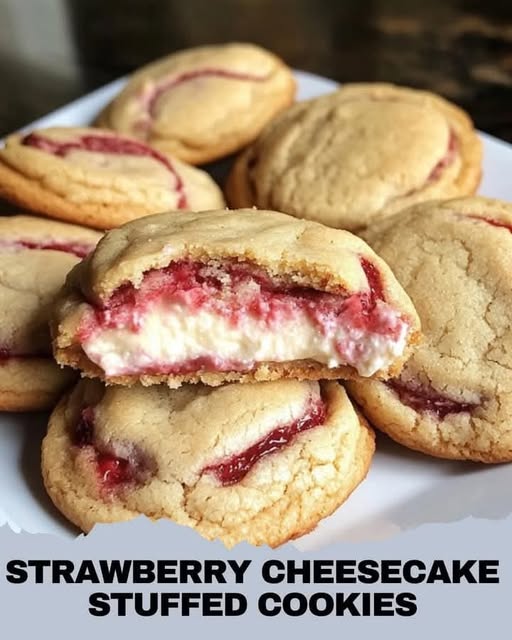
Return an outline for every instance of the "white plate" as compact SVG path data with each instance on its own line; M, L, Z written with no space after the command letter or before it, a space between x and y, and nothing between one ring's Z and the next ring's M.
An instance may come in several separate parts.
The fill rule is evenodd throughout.
M396 445L384 437L379 437L378 451L367 479L335 514L322 522L316 530L295 543L301 550L313 549L335 541L380 538L423 523L455 520L466 516L501 517L512 512L512 497L509 490L509 482L512 478L512 465L487 467L464 463L447 462L416 454ZM45 427L45 416L3 414L0 420L0 524L7 522L16 530L72 535L76 533L57 513L45 495L39 472L39 450ZM485 134L481 134L484 145L484 176L480 191L483 195L512 200L512 183L509 176L512 159L512 146ZM118 92L125 80L120 79L28 125L26 129L59 125L81 125L90 123L102 107ZM332 91L336 84L328 79L297 71L300 100Z

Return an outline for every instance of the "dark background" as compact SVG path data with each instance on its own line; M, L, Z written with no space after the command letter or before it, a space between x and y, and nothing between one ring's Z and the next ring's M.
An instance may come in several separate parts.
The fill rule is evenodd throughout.
M237 40L256 42L278 53L291 65L342 81L385 80L433 90L457 102L469 111L480 129L512 141L512 1L409 0L31 0L0 0L0 136L145 63L177 49L202 44Z

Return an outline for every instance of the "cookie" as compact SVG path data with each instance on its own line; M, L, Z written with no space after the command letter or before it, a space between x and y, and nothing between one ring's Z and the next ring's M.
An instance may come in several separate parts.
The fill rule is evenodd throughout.
M512 328L509 320L512 303L512 205L482 198L468 198L418 205L371 228L365 236L374 248L388 263L414 302L422 323L424 339L405 366L400 376L386 382L358 380L349 383L349 390L372 423L397 441L413 449L444 458L490 462L512 461Z
M334 93L293 106L270 124L254 144L243 153L236 162L228 179L227 194L229 204L234 207L256 206L263 209L275 209L302 218L314 220L330 226L358 232L374 222L415 203L432 199L468 195L475 192L481 176L481 145L469 117L459 108L434 94L385 84L349 84Z
M160 214L128 224L105 235L94 254L71 273L52 320L55 358L62 364L78 368L86 375L117 384L132 384L139 380L146 385L163 382L174 388L184 382L199 382L214 386L228 381L252 382L287 377L305 379L346 378L356 374L385 377L398 372L418 336L419 326L414 308L388 268L361 239L348 233L274 212L243 210Z
M25 411L52 408L64 389L75 377L70 370L62 371L51 358L51 343L48 325L48 317L52 306L69 270L93 249L101 234L93 231L62 223L20 215L0 218L0 411Z
M214 181L204 172L184 164L142 142L107 131L88 128L61 127L38 130L26 135L15 134L8 137L4 148L0 150L0 196L22 207L47 216L100 229L107 229L146 215L167 210L207 209L225 206L223 196Z
M155 519L164 517L193 528L208 539L220 539L230 547L242 541L274 547L309 531L340 506L365 477L374 451L374 434L353 408L343 388L335 382L316 383L286 380L248 385L227 385L215 389L198 385L172 390L162 385L145 388L105 387L96 381L81 381L72 393L60 403L50 419L48 434L43 443L42 465L45 487L58 509L82 530L89 531L95 524L128 520L142 514Z
M282 61L270 52L251 44L228 44L228 45L200 47L178 52L146 66L132 76L123 90L99 117L98 124L147 142L160 150L192 164L199 164L220 158L236 151L255 139L269 121L293 102L296 88L292 73Z

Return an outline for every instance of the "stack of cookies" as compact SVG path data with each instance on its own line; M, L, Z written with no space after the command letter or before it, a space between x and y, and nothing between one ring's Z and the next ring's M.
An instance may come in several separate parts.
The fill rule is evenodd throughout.
M243 540L276 545L308 531L340 505L365 476L374 451L373 434L336 381L363 375L383 379L400 370L418 336L419 323L412 304L387 267L359 237L275 212L247 210L159 214L127 224L106 234L92 255L71 272L52 318L56 362L76 368L94 381L83 381L53 414L43 450L43 470L48 491L59 508L85 531L95 523L130 518L140 513L153 517L166 516L230 545Z
M107 231L104 236L82 227L25 216L0 219L3 274L9 302L0 329L0 406L5 410L50 408L79 374L84 378L56 405L43 446L44 484L57 507L85 532L98 523L126 520L141 514L154 518L166 517L230 546L242 541L275 546L305 533L341 505L366 475L374 452L374 434L366 419L404 445L435 456L493 462L512 460L512 439L508 430L512 333L505 314L512 294L509 277L512 207L472 196L481 175L481 146L470 120L459 108L430 93L380 84L349 85L329 95L292 106L295 88L292 72L274 55L251 45L235 44L180 52L138 71L96 121L101 128L56 128L9 137L0 155L0 195L33 213ZM224 209L224 195L207 173L191 165L218 159L239 150L225 189L232 210ZM42 260L55 263L55 277L38 267ZM54 364L50 357L49 320L52 331Z

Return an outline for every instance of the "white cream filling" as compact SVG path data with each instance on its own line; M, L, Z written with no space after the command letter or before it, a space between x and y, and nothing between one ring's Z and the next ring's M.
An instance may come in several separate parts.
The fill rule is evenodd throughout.
M298 311L293 318L282 322L275 328L270 328L261 320L248 315L239 325L232 325L226 317L204 310L192 311L184 304L160 302L154 305L144 316L141 328L137 331L121 328L103 329L95 333L81 345L89 359L95 363L109 376L136 374L160 366L174 366L195 358L210 357L217 361L232 360L249 370L256 362L271 361L278 362L311 359L332 368L347 364L355 367L361 376L370 376L380 369L387 368L392 361L403 353L407 340L408 325L391 309L380 309L381 314L390 314L390 319L400 325L397 337L364 331L350 326L337 326L326 335L322 333L305 312Z

